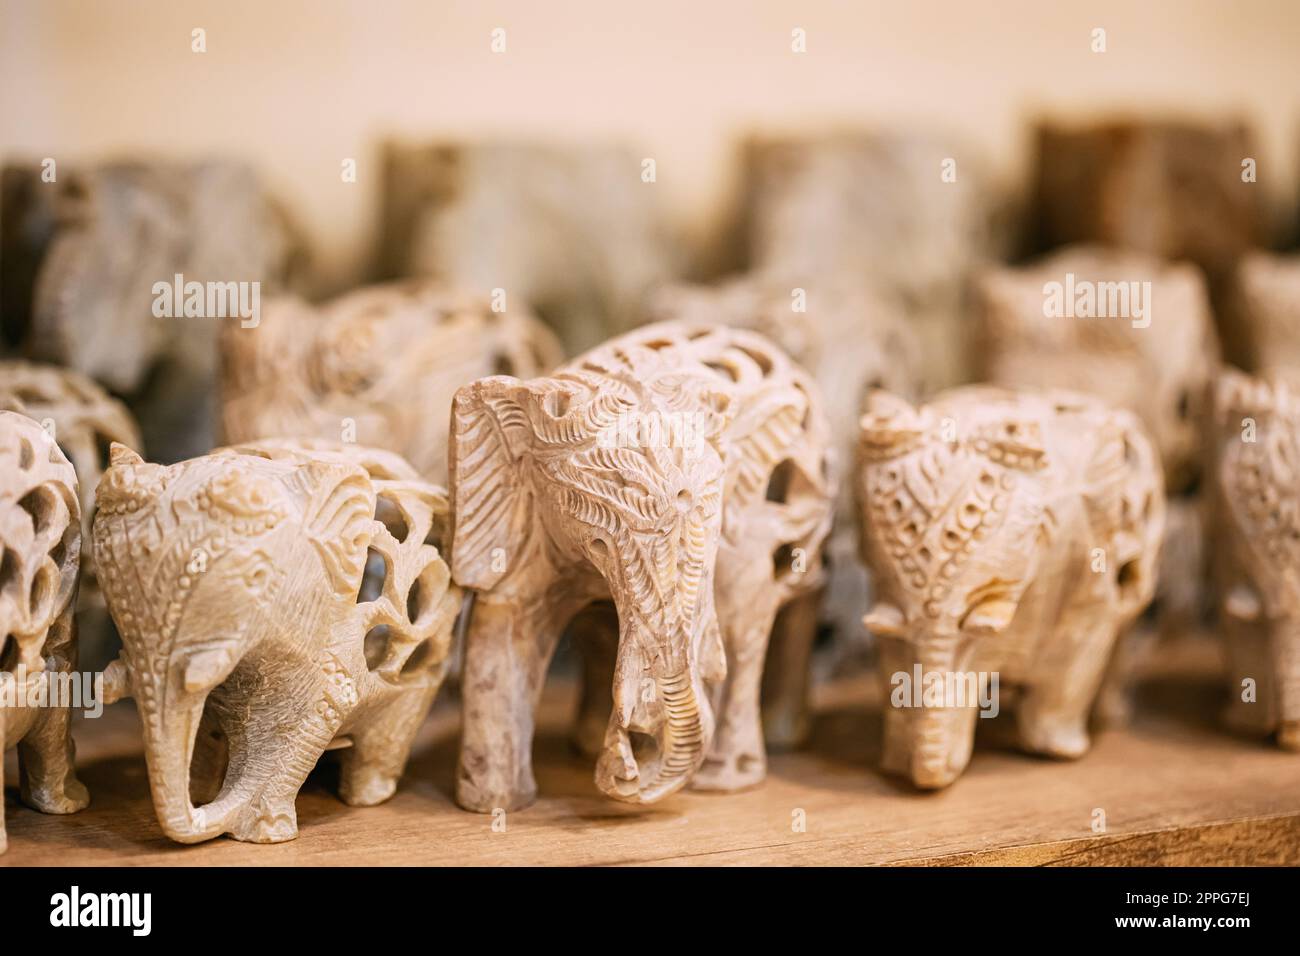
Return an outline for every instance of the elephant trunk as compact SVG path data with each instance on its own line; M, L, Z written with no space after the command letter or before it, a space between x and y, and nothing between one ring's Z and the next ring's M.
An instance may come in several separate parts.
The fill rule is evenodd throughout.
M605 747L597 767L596 780L598 787L609 796L622 801L645 804L656 802L681 788L700 765L705 753L705 727L699 700L688 668L662 678L655 678L653 686L663 717L652 734L639 733L620 724L617 702L607 733Z
M160 824L169 838L179 843L197 843L213 838L226 831L228 822L239 808L237 794L227 789L214 802L198 807L193 806L190 795L191 767L196 737L206 698L205 694L179 703L164 713L145 713L145 701L140 700L143 719L145 753L153 800Z
M966 700L963 706L955 706L947 699L934 700L929 691L929 686L950 687L958 671L959 656L953 643L931 638L924 639L919 646L901 639L881 637L878 642L881 672L885 680L885 724L883 764L885 770L908 778L919 789L940 789L954 783L970 761L977 710L976 701Z

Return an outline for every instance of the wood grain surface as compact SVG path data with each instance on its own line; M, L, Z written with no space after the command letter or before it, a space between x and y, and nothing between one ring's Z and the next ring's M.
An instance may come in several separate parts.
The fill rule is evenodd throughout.
M300 837L291 843L263 847L223 838L190 848L165 840L153 815L133 703L114 704L99 721L78 721L79 766L94 799L89 809L72 817L47 817L20 805L12 789L5 794L10 846L0 865L371 865L531 865L564 864L846 865L902 863L918 865L1300 864L1300 757L1280 751L1267 741L1235 737L1218 723L1223 703L1217 643L1200 637L1157 648L1154 666L1139 686L1139 714L1130 729L1099 734L1092 752L1079 762L1061 763L1021 755L1009 748L1011 724L1005 717L984 721L968 773L946 792L922 794L879 773L881 718L868 674L820 688L812 742L801 752L773 756L768 781L753 791L727 796L685 793L648 808L623 805L604 799L593 785L591 763L572 753L565 734L575 704L572 683L555 674L548 685L534 758L541 796L533 807L506 815L504 832L494 832L492 817L460 811L451 801L459 718L449 694L427 721L402 785L389 803L375 808L347 808L333 796L337 773L327 755L298 798ZM1093 831L1094 809L1105 811L1105 833ZM801 813L807 830L793 829ZM17 780L10 762L5 780Z

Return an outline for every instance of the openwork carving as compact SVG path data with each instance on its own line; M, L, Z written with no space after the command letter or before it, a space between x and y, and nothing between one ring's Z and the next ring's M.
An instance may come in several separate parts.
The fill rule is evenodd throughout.
M246 441L269 435L314 436L338 440L351 428L357 441L398 452L429 480L445 482L447 435L452 395L459 386L491 374L509 374L530 377L552 370L564 358L553 334L526 310L493 311L487 298L450 292L433 282L412 281L363 288L316 309L296 298L268 302L258 328L225 327L222 337L222 418L225 441Z
M836 397L825 406L838 462L853 461L863 400L870 389L881 388L912 399L922 393L920 342L899 311L858 283L825 278L787 282L770 275L751 274L714 286L669 286L653 297L649 311L654 319L696 323L715 322L756 331L774 342L801 367L812 373L824 395ZM868 581L858 558L855 505L851 482L841 482L835 508L835 523L826 546L828 581L816 611L835 628L837 639L846 651L865 643L860 621L868 596ZM768 746L797 746L808 719L802 711L806 668L770 668L765 675L764 695Z
M1274 733L1281 747L1300 751L1300 561L1300 508L1297 501L1296 465L1300 460L1300 396L1284 381L1268 382L1228 369L1218 383L1215 408L1216 428L1212 474L1216 538L1213 556L1219 603L1229 654L1229 720L1241 729L1260 734Z
M0 758L9 746L19 747L22 800L45 813L70 813L88 806L88 794L75 775L69 706L50 690L60 675L68 675L76 668L76 644L73 618L80 553L80 513L75 470L45 430L32 419L10 411L0 411L0 680L6 684L0 706ZM3 811L0 807L0 853L6 846Z
M772 635L777 611L822 586L821 546L829 530L834 490L830 475L829 431L814 381L764 338L743 330L685 322L653 324L610 341L542 379L486 378L460 389L454 401L451 447L452 563L458 584L478 591L469 624L463 677L464 721L456 800L464 807L485 812L526 806L536 794L531 765L533 713L551 654L566 623L593 602L613 602L582 621L587 686L578 723L578 744L599 755L595 783L610 797L644 804L663 798L691 780L701 788L729 790L758 783L766 773L758 691L769 641L808 647L812 619Z
M993 674L1020 691L1018 723L1024 749L1060 757L1078 757L1090 747L1086 722L1116 637L1144 608L1152 596L1165 507L1158 455L1134 416L1077 393L970 387L949 391L919 409L883 392L874 393L862 422L858 492L862 510L862 550L878 594L864 623L876 635L887 701L900 683L894 675L955 683L960 675L987 692ZM931 706L886 706L884 767L927 789L947 786L963 771L970 757L977 707L972 693L963 701L942 700Z
M123 446L114 446L112 466L101 483L94 535L102 585L124 643L124 656L107 671L110 696L134 696L142 719L152 795L162 828L174 840L191 844L226 833L251 842L280 842L297 836L295 798L302 783L325 749L341 750L340 797L351 806L377 805L393 794L417 730L444 679L459 597L439 548L447 513L446 495L393 453L340 443L282 440L242 445L167 467L146 463Z
M20 361L0 361L0 408L22 413L50 429L59 446L75 468L78 480L82 530L81 580L79 590L79 604L103 604L94 573L91 552L91 523L93 519L95 490L107 464L107 450L113 441L136 447L140 445L138 429L126 408L91 380L71 370Z

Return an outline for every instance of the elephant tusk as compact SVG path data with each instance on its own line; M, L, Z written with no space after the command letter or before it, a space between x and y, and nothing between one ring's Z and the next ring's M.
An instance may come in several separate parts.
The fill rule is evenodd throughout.
M104 670L102 676L103 680L102 703L108 705L132 696L129 673L123 660L119 657L110 662Z

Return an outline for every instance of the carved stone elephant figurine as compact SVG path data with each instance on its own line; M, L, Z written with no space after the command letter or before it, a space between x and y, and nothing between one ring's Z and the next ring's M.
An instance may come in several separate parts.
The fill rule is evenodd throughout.
M1285 381L1265 381L1228 369L1217 384L1215 407L1216 431L1211 478L1217 544L1213 560L1222 623L1229 653L1230 702L1227 717L1236 727L1260 734L1276 733L1278 744L1289 750L1300 750L1300 567L1300 519L1296 511L1296 462L1300 460L1300 397Z
M1060 391L1013 391L977 386L950 390L919 410L884 392L873 393L862 421L859 481L864 557L878 589L877 600L863 622L877 636L885 700L884 769L906 776L920 788L941 788L953 782L969 763L979 705L991 715L1003 683L1019 690L1017 721L1023 748L1056 757L1079 757L1090 747L1087 720L1117 636L1152 597L1164 516L1163 482L1158 455L1134 416L1082 395Z
M296 837L295 795L324 750L341 750L340 797L351 806L372 806L392 796L417 730L443 680L459 593L437 548L446 517L445 495L394 454L336 443L283 440L229 448L167 467L147 463L119 444L99 489L94 548L108 605L123 637L124 655L106 673L109 694L134 695L141 716L152 795L161 826L170 838L188 844L228 833L238 839L265 843Z
M488 297L453 292L432 281L409 280L361 288L317 308L288 296L267 303L256 328L227 323L220 334L223 441L244 442L279 434L349 440L399 453L429 481L445 484L448 419L452 396L458 387L493 373L531 377L549 372L564 359L557 340L547 327L526 310L494 311Z
M452 567L457 583L476 590L466 641L463 734L456 799L467 810L525 807L536 795L531 761L534 715L548 663L566 623L591 603L612 600L618 626L584 642L589 652L578 744L600 751L595 777L598 788L615 799L648 804L669 795L692 779L699 787L728 790L758 783L766 772L758 693L769 639L799 648L773 647L772 658L806 662L812 626L771 635L779 608L822 584L821 546L829 530L834 495L827 429L815 383L767 340L751 332L706 324L660 323L615 338L539 380L489 377L457 391L451 427Z
M18 747L22 800L45 813L72 813L89 805L88 793L75 774L68 699L55 691L55 682L73 677L77 662L74 611L80 555L80 512L75 471L46 431L31 419L13 412L0 410L0 759L10 745ZM7 845L3 809L0 805L0 853ZM0 785L4 771L0 760Z

